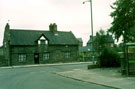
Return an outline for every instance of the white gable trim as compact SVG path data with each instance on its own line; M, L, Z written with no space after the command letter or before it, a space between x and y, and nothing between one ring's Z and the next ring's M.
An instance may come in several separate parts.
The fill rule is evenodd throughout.
M39 40L45 40L47 39L43 36L41 36Z

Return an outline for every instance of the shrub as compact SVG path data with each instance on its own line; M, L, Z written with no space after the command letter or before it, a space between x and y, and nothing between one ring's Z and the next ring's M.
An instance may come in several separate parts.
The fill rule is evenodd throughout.
M120 58L119 54L115 51L105 48L102 52L100 56L99 57L99 63L100 67L119 67L120 65Z

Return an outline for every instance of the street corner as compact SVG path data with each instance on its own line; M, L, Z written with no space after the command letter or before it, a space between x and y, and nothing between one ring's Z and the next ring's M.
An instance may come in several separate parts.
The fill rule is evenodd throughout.
M132 77L126 77L122 76L120 72L119 73L119 68L97 68L95 69L87 70L79 69L75 69L71 71L57 72L56 74L60 75L61 76L77 80L86 82L95 83L101 85L114 87L122 89L134 89L135 85L134 81L135 79L134 77L130 78Z

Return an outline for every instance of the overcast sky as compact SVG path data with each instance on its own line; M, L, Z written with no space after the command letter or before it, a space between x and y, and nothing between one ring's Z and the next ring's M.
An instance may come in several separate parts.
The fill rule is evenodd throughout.
M2 45L3 39L4 30L6 23L7 23L9 19L11 21L9 23L11 28L18 29L46 30L50 29L49 28L49 24L52 23L56 23L58 26L58 30L61 31L72 31L75 35L78 38L82 38L84 42L85 45L87 42L91 33L91 29L90 8L90 3L88 2L84 4L81 3L86 0L0 0L0 45ZM112 18L109 16L111 11L113 11L110 7L115 0L93 0L93 18L94 30L94 34L102 28L105 30L106 30L111 26Z

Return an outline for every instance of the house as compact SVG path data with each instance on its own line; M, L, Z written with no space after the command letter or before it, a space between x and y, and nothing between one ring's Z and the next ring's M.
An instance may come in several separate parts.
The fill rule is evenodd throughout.
M82 38L77 38L79 42L79 46L83 46L83 42Z
M40 64L56 62L62 62L73 61L77 60L78 56L78 41L77 39L71 31L69 32L58 31L57 29L57 25L55 23L49 25L49 31L37 30L30 30L14 29L10 29L10 27L8 23L5 27L5 28L3 44L4 50L5 60L6 60L8 65L16 65L35 64Z
M2 65L5 64L4 61L3 48L3 46L1 46L0 49L0 66L4 66L6 65Z
M91 51L95 51L95 49L96 48L92 47L92 36L90 36L90 38L87 43L87 46L90 46L91 50ZM95 42L96 38L96 36L93 36L93 44Z
M90 46L79 46L79 51L80 61L87 61L91 59L89 55L91 50Z
M106 35L106 41L105 46L109 48L113 48L114 46L114 41L112 35ZM90 36L90 38L87 43L88 44L86 45L91 47L91 50L96 51L97 51L96 48L97 47L96 44L96 36L93 36L93 41L94 47L92 47L92 36Z

